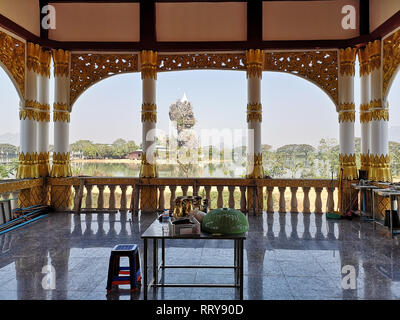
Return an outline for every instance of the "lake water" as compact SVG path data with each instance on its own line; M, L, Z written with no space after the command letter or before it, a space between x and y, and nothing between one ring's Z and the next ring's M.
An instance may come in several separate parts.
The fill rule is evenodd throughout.
M186 168L175 164L162 164L158 166L159 177L223 177L228 178L243 177L246 173L246 168L241 164L231 163L226 163L194 165ZM139 177L140 164L122 163L102 163L74 162L71 164L73 175L104 176L127 177Z

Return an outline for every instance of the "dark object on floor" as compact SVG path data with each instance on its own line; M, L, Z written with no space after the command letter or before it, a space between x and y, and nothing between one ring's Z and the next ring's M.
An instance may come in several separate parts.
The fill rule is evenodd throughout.
M125 285L129 284L131 291L136 291L141 281L140 260L139 256L139 252L137 244L119 244L112 249L109 262L109 266L107 284L106 290L109 294L112 290L112 285ZM120 267L120 257L128 257L129 261L129 267Z
M400 222L398 212L397 210L393 210L392 212L392 216L393 228L400 228ZM390 228L390 210L385 210L385 214L384 225Z

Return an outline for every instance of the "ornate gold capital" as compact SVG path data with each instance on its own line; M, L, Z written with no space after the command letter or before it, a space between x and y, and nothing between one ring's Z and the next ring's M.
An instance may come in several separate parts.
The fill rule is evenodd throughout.
M380 40L376 40L373 42L369 42L367 45L367 49L369 53L370 65L370 70L371 72L376 69L378 69L381 65L381 42Z
M383 107L382 100L380 99L375 100L371 101L370 105L371 117L372 120L382 120L389 121L389 113L388 109Z
M38 154L36 153L23 153L23 152L19 154L19 163L17 173L17 179L33 178L37 178L39 177L38 164Z
M143 104L142 105L142 122L157 122L157 115L156 108L157 110L156 104L153 104L145 103Z
M140 176L142 178L149 178L158 177L158 171L156 163L152 163L152 164L147 161L147 158L145 153L143 153L142 158L139 177Z
M257 121L261 122L262 120L262 107L261 103L256 103L254 104L247 104L247 122L252 121Z
M69 67L70 63L70 51L65 51L61 49L55 50L57 49L52 49L52 54L54 62L54 75L57 76L64 76L68 77L70 69Z
M341 75L354 76L355 74L355 62L357 49L356 48L352 48L348 48L339 50L340 71Z
M142 79L148 78L157 79L158 59L158 54L156 51L148 50L143 50L141 53L141 71Z
M375 181L386 182L392 182L392 176L390 168L390 159L389 155L385 155L381 154L383 155L371 155L370 158L369 176L369 180Z
M246 51L246 60L247 78L251 76L260 78L262 77L263 63L264 54L263 50L257 49L251 49Z
M32 71L36 73L40 73L40 55L41 49L40 45L28 42L27 47L27 67L28 71Z
M43 76L47 76L45 77L50 78L50 69L51 55L50 51L40 50L40 58L39 56L40 62L40 66L39 73Z
M341 171L343 168L343 174L342 178L346 180L353 180L358 178L357 172L356 159L355 154L349 154L351 155L344 154L340 154L339 157L339 166ZM339 175L340 177L340 173L339 171Z
M46 122L50 122L50 105L48 104L42 104L38 103L37 108L37 121Z
M262 155L261 153L259 154L255 154L251 156L248 157L248 166L247 170L248 170L247 178L252 179L257 179L264 178L264 171L262 161Z
M68 153L53 153L53 164L50 175L52 177L67 177L72 176L72 172L70 164L70 154Z
M69 107L67 104L63 103L54 103L53 108L54 109L53 114L53 120L54 122L58 121L63 122L70 122L70 116Z
M355 122L355 104L353 103L343 103L339 105L339 123L344 122Z
M366 48L361 48L357 51L358 55L359 62L360 66L360 76L365 76L370 74L371 70L370 63L369 52L368 47L364 47Z

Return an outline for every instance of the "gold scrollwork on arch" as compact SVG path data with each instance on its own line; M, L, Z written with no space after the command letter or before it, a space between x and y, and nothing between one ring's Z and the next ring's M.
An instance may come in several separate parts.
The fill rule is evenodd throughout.
M94 53L82 54L75 54L73 53L71 58L70 87L70 103L72 106L81 93L82 93L91 86L99 81L120 73L137 72L138 70L138 54L98 54Z
M400 65L400 30L399 30L384 40L383 47L383 93L385 97L388 91L389 86L396 72Z
M265 55L264 70L269 71L274 71L290 73L307 79L315 84L328 94L337 106L338 102L338 52L333 50L331 51L316 51L294 52L266 52Z
M24 97L25 85L25 43L22 42L12 37L5 33L0 31L0 60L5 67L9 71L15 82L19 90L22 97Z
M173 54L162 54L158 53L158 72L169 71L189 70L202 69L229 70L246 70L246 57L245 53L195 53Z

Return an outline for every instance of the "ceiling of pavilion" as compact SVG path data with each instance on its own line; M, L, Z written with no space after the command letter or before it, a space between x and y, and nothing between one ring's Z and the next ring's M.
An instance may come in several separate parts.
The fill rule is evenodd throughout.
M392 19L400 14L400 0L335 0L271 1L253 0L249 1L231 0L222 1L216 0L201 1L165 0L121 0L117 1L61 0L0 0L0 26L10 29L29 41L39 42L50 47L62 47L73 50L86 49L156 49L160 50L217 49L272 48L301 46L311 48L317 45L323 47L345 46L350 41L375 33ZM53 5L56 9L56 30L41 30L40 25L41 18L40 7L47 4ZM352 5L358 11L356 29L342 29L341 22L344 15L341 11L344 5Z

